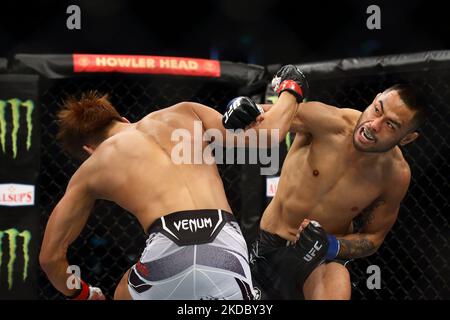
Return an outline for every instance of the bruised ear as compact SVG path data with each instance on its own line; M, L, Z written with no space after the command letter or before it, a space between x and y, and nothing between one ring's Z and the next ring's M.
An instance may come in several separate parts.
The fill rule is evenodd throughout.
M91 154L93 153L95 149L92 146L88 145L83 145L83 150L85 150L89 155L93 155Z
M410 143L418 138L419 134L418 132L413 132L408 134L398 143L402 146L403 146Z

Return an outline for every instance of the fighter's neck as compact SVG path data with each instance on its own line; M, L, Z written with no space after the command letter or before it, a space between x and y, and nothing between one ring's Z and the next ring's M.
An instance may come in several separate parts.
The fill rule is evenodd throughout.
M349 158L350 158L352 162L365 163L369 163L373 164L381 159L387 159L385 158L391 156L394 151L393 149L389 150L385 152L366 152L357 150L353 144L352 140L349 146Z
M124 122L120 122L116 121L113 125L109 127L106 135L107 137L108 138L133 126L133 124Z

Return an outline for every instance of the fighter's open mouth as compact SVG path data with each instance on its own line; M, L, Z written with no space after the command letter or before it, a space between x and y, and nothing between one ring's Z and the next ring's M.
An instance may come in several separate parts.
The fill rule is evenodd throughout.
M373 142L375 141L375 137L368 131L366 127L362 127L360 133L363 138L371 142Z

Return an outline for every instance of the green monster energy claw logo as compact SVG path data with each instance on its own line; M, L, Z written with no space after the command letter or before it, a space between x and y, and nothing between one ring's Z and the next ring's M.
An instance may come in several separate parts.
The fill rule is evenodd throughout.
M8 239L9 245L9 259L6 265L7 271L7 275L8 289L11 290L13 285L14 264L16 260L17 241L18 237L23 239L22 246L22 250L24 262L23 261L22 281L26 280L28 275L29 255L29 245L31 238L31 233L27 230L20 232L16 228L12 228L6 230L0 231L0 273L2 266L3 260L2 241L4 237Z
M16 158L17 154L17 137L20 127L20 108L25 108L26 110L27 135L26 146L28 151L31 146L31 137L33 128L32 121L32 115L34 108L34 104L32 100L22 101L16 98L5 101L0 99L0 141L1 147L3 154L6 154L6 131L7 127L5 115L8 106L10 106L12 115L12 130L11 134L12 146L13 158Z

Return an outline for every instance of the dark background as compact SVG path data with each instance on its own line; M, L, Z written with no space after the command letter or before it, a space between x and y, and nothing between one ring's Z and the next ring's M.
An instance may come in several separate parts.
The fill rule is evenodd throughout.
M161 55L208 58L264 65L279 63L302 63L332 59L450 49L450 24L444 4L427 1L340 1L332 3L315 1L231 0L170 2L111 0L58 1L48 0L29 2L18 0L1 3L0 9L0 56L11 58L16 53L103 53ZM414 146L411 154L419 153L433 161L416 163L415 182L403 211L402 219L379 254L367 260L360 259L354 284L359 290L365 286L365 266L372 263L388 266L383 276L383 291L370 293L354 290L356 298L411 299L423 299L448 298L448 223L446 219L448 186L443 177L448 176L448 166L443 155L447 154L449 83L447 70L444 75L421 73L415 75L414 81L421 84L424 89L437 94L440 100L434 120L429 133L423 136L441 143L430 143L426 138ZM183 87L172 79L167 86L161 85L161 79L114 78L108 75L107 79L60 79L40 95L43 113L43 170L40 177L42 215L47 216L61 196L68 179L75 166L62 155L55 157L59 150L54 138L55 130L54 113L62 95L94 88L114 92L113 101L131 113L137 100L139 106L164 105L159 99L195 100L211 105L226 104L237 92L190 83ZM142 236L136 224L122 222L122 212L115 207L100 204L78 243L85 251L75 249L71 261L82 262L89 282L106 289L110 296L119 276L136 260L136 245L145 243L134 239ZM395 78L391 75L380 74L367 79L337 80L326 82L329 90L315 86L323 99L333 98L328 102L347 106L364 105L383 87ZM66 25L66 7L74 3L81 7L81 30L67 30ZM375 3L381 7L381 30L366 29L367 7ZM40 298L55 298L57 292L46 282L40 285ZM119 233L124 239L111 240ZM239 174L229 174L234 178L243 176ZM237 181L226 181L231 187ZM226 194L233 203L233 194ZM247 193L246 199L254 201Z
M357 1L343 0L330 2L324 1L229 0L191 1L76 0L72 1L51 0L31 1L9 1L3 1L0 10L0 56L10 57L15 53L114 53L179 56L208 58L265 65L276 63L299 63L349 57L406 53L431 50L450 49L450 24L447 18L448 11L443 2L411 0L407 1ZM81 7L81 30L70 30L66 29L67 6L75 3ZM368 30L366 26L367 15L366 10L372 3L381 7L381 30Z

